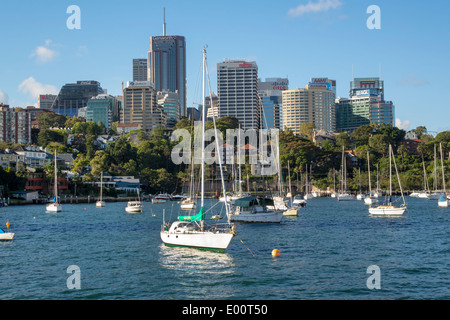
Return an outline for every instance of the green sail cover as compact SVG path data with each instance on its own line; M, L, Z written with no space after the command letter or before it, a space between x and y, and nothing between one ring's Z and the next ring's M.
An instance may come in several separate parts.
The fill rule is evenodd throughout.
M204 210L202 206L198 214L191 216L178 216L179 221L199 221L204 220Z

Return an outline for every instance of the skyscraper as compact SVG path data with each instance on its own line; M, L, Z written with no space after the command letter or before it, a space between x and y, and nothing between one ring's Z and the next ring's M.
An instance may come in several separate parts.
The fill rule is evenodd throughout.
M261 129L261 108L258 93L258 68L256 62L248 62L244 60L230 60L217 64L217 75L218 97L219 117L228 116L236 117L239 121L242 129Z
M163 32L163 36L150 36L150 51L148 51L147 65L148 69L147 80L153 83L156 91L163 91L178 92L180 99L180 116L186 116L186 48L185 37L181 36L166 36L166 24L164 17Z
M148 76L147 74L148 70L147 63L147 59L133 59L133 81L146 81L148 80Z
M113 96L106 94L101 94L101 95L94 97L88 101L87 105L86 116L86 121L94 122L96 123L101 122L108 130L112 128L112 123L119 120L119 111L121 102Z
M261 117L262 128L267 129L282 129L282 92L289 89L289 82L287 78L267 78L264 82L259 79L258 88L258 93L260 96L262 104L262 109L263 113Z
M283 91L283 96L282 100L283 108L283 128L288 128L299 135L301 126L306 123L314 123L315 129L332 132L336 131L336 111L335 107L336 81L325 78L312 78L308 85L303 89L289 90Z
M341 132L351 132L360 126L372 123L383 124L381 123L394 125L395 119L395 107L392 101L385 101L384 96L384 82L379 78L376 77L372 78L356 78L350 82L350 98L339 98L336 100L337 116L337 130Z
M78 117L78 109L86 107L88 102L91 98L99 95L104 93L104 91L101 87L99 82L95 81L78 81L74 84L67 84L62 87L57 97L52 105L51 110L56 113L66 116L73 117Z
M158 106L156 99L156 92L151 83L146 81L147 82L128 82L127 86L123 89L123 106L120 119L121 124L134 124L141 125L142 129L149 132L158 125L165 127L167 122L167 117L160 106Z

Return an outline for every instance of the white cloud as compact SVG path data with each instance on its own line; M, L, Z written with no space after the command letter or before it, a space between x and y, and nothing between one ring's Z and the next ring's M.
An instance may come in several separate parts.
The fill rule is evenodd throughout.
M54 59L58 54L57 52L49 48L49 45L50 47L52 41L50 40L46 40L44 46L39 46L35 49L31 55L31 57L36 57L36 60L41 63L45 63L50 61Z
M294 17L301 16L307 13L313 12L315 13L320 12L327 11L331 9L335 9L342 5L342 3L338 0L318 0L318 2L313 2L309 0L307 4L302 4L295 8L293 8L289 9L288 14L289 15Z
M38 99L39 95L42 94L58 94L58 90L55 86L43 84L36 81L33 77L30 77L26 79L17 87L19 91L25 94L28 94L31 98L36 99Z
M8 104L9 99L8 95L4 92L0 90L0 103Z
M396 118L395 122L395 126L400 129L407 131L409 131L411 124L410 120L401 121L399 118Z
M428 84L430 83L426 80L421 79L417 76L413 74L409 74L405 76L398 82L398 85L403 86L409 86L418 87Z

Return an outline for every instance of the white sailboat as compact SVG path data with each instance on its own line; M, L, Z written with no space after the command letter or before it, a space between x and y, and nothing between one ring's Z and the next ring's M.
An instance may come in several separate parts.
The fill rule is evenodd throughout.
M345 189L347 189L346 176L346 162L345 157L344 146L342 146L342 151L341 178L341 189L338 195L337 196L338 201L347 201L354 200L354 197Z
M98 201L96 203L96 207L105 207L105 200L104 202L102 198L103 188L103 172L101 172L101 176L100 193L100 197Z
M294 206L293 203L292 193L291 186L290 168L290 164L288 160L288 174L289 194L291 195L289 198L290 203L290 207L286 210L283 213L284 216L298 216L299 212L299 207Z
M364 203L368 205L370 205L374 204L378 202L378 197L375 197L372 193L371 184L370 165L370 156L369 151L367 151L368 167L368 179L369 189L369 193L364 199Z
M446 197L446 188L445 181L444 162L442 148L442 143L440 143L441 164L442 174L442 179L443 195L439 198L438 202L438 206L441 207L448 207L448 203L449 203L448 199Z
M57 170L57 155L56 150L55 148L54 163L54 197L53 202L50 203L46 205L46 211L49 212L61 212L62 210L62 206L60 202L59 203L58 190Z
M222 252L226 250L234 235L234 226L228 223L222 228L217 225L207 226L205 223L205 211L204 204L205 182L205 128L206 108L202 108L202 138L201 185L201 206L198 214L191 216L179 216L177 221L170 224L163 223L160 234L161 239L166 246L178 246L195 248ZM203 75L202 96L203 106L205 106L205 89L206 81L205 77L206 69L206 50L204 47L203 52ZM219 145L216 138L216 146L219 151L219 157L218 157L220 169L222 176L222 186L224 194L226 194L223 177ZM225 199L225 207L228 214L228 205ZM215 118L213 118L215 129Z
M406 205L405 200L403 194L401 183L398 173L397 166L396 167L395 157L393 160L400 189L401 190L401 194L403 201L403 205L400 207L395 207L392 203L392 158L394 157L391 144L389 146L389 151L390 183L388 199L387 203L374 208L369 208L369 212L371 216L391 216L389 217L398 216L402 216L406 209Z

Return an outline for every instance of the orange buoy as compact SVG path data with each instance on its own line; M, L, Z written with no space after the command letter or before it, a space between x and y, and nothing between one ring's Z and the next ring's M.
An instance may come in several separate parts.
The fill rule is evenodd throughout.
M279 249L274 249L272 252L272 256L275 257L282 255L281 254Z

